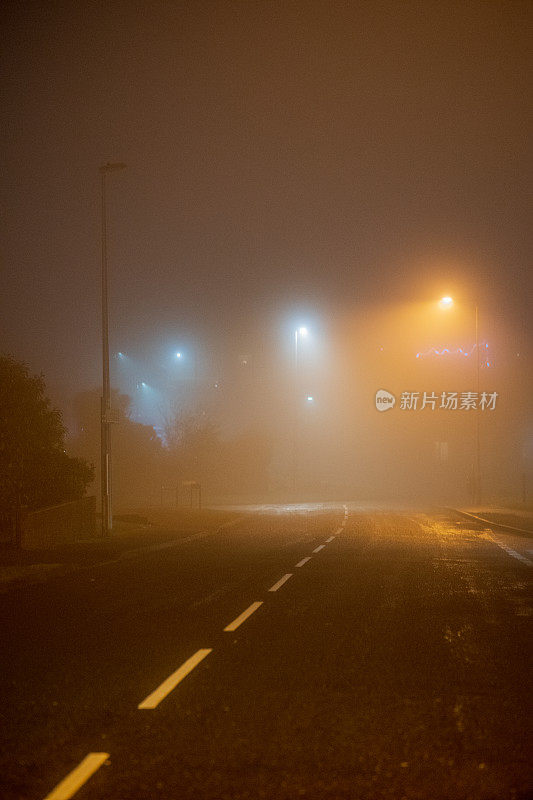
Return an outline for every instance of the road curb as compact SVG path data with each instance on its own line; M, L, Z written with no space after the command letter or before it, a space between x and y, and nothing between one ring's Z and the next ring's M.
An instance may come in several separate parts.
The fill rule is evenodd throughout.
M24 586L42 584L53 578L62 577L76 573L82 573L99 568L126 562L142 556L142 555L155 552L189 543L195 540L214 535L243 521L247 515L242 513L238 518L225 522L212 530L204 529L185 537L172 539L152 545L148 544L125 550L106 560L97 560L89 563L83 562L65 562L43 563L23 565L6 565L3 569L0 565L0 595L5 594L14 589ZM19 569L20 574L9 576L8 569L12 567Z
M450 511L485 524L502 529L511 531L520 535L524 535L533 538L533 531L515 527L484 518L462 510L450 507L446 507L446 511Z
M98 562L101 564L115 563L121 560L126 560L148 552L156 552L162 550L171 548L216 534L225 529L236 525L244 520L247 515L242 515L236 519L224 523L213 530L205 529L194 533L186 537L177 539L173 539L153 545L145 545L132 549L123 551L116 559L112 559L104 562Z

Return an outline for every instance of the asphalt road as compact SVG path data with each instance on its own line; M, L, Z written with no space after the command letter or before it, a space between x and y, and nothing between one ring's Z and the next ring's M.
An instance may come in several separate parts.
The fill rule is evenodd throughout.
M371 511L348 505L347 509L315 506L298 514L267 507L218 533L125 560L96 566L37 585L19 586L0 597L0 628L3 656L0 796L5 800L58 800L62 798L130 800L222 800L310 798L391 799L523 800L533 797L531 746L531 640L533 541L442 513Z

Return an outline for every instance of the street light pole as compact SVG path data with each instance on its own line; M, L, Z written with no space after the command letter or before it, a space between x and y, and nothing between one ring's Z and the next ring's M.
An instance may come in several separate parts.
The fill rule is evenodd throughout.
M294 401L293 430L293 457L292 482L294 495L296 492L297 484L298 462L298 420L299 398L299 372L298 351L299 337L306 337L308 332L305 327L300 327L294 331L294 372L295 378Z
M476 468L474 491L474 505L480 504L481 488L481 468L480 445L480 411L479 407L480 387L480 363L479 342L478 305L476 302L475 309L475 343L476 365L476 389L478 401L476 405L476 454L475 458Z
M472 500L475 505L479 504L481 496L481 464L480 441L480 409L479 405L480 389L480 364L479 341L479 317L478 304L476 301L475 308L475 344L474 348L476 363L476 395L478 399L475 411L475 452L473 470L473 483ZM440 299L439 306L444 309L453 307L453 297L447 296Z
M298 410L297 406L298 392L298 330L295 330L294 363L294 394L293 401L294 405L293 418L293 429L292 480L293 493L295 496L296 491L297 475L297 442L298 434L297 430L298 422Z
M101 277L102 332L102 388L101 411L101 492L102 532L103 536L109 536L112 530L111 460L110 409L111 409L110 392L109 357L108 285L107 245L106 177L108 172L125 169L126 165L122 163L106 163L100 167L101 183Z

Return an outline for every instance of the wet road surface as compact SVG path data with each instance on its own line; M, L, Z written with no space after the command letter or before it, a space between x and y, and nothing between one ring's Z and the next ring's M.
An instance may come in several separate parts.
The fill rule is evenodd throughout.
M250 798L426 799L525 800L533 796L531 757L531 640L533 542L447 513L396 512L319 504L307 507L265 507L216 534L49 580L43 585L19 586L1 597L0 627L3 655L0 796L6 800L77 798L235 800Z

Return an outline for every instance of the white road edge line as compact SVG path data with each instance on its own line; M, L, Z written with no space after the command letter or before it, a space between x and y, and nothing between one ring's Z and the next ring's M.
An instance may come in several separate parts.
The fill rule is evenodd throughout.
M344 527L344 525L340 527L339 527L335 533L335 535L339 535L343 533L345 525Z
M223 629L226 632L230 632L235 630L250 616L263 604L263 601L257 601L252 604L232 622Z
M154 709L177 685L182 680L213 650L211 649L200 649L186 661L157 688L138 705L138 709Z
M288 573L290 574L286 574L271 587L268 591L271 592L276 592L282 586L292 577L292 573Z
M506 545L498 540L494 536L490 536L491 540L507 553L510 556L519 560L528 566L533 566L533 561L532 561Z
M325 546L324 544L318 546L311 552L316 553L318 553L319 552L326 547Z
M79 763L77 767L73 770L46 796L44 800L69 800L81 787L104 763L109 757L109 753L90 753Z
M311 560L311 556L304 558L295 565L296 569L297 568L304 566L307 562Z
M330 536L327 540L326 538L326 543L328 543L332 542L337 534Z

